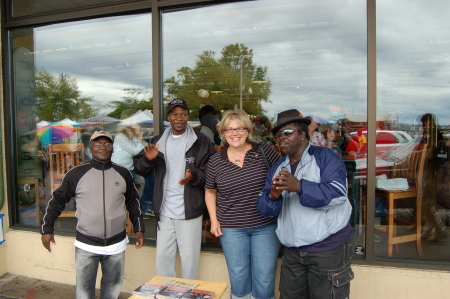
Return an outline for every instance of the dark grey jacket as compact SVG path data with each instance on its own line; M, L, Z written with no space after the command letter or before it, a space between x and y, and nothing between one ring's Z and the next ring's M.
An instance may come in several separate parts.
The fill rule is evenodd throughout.
M207 212L204 196L205 190L204 191L206 167L210 157L216 152L209 138L203 134L187 126L188 133L187 146L186 150L180 149L180 155L184 155L186 160L185 169L190 169L192 173L192 180L186 184L184 190L185 220L194 219ZM133 157L134 163L134 169L137 174L146 177L150 175L153 169L155 170L155 184L153 200L153 207L155 212L155 216L159 219L160 212L165 192L165 188L171 188L166 185L165 175L166 177L165 147L168 135L172 133L170 127L161 135L155 136L150 143L154 144L159 143L158 156L153 160L148 160L145 155L143 150L138 154Z
M41 227L41 234L52 234L54 230L54 223L72 197L75 197L77 224L77 240L86 244L98 246L107 246L123 241L126 235L125 229L126 221L126 210L128 210L135 232L145 231L139 203L139 195L134 185L132 175L126 168L110 162L104 165L98 161L92 160L89 162L73 168L67 172L60 186L53 191L53 195L45 209Z

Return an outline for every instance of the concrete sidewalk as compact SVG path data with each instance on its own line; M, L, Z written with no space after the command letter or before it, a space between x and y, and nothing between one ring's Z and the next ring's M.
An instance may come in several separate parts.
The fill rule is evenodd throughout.
M75 286L71 285L63 284L16 275L10 274L6 274L0 277L0 299L66 299L75 298ZM119 297L119 299L128 299L132 294L122 292ZM96 298L99 298L99 289L96 293Z

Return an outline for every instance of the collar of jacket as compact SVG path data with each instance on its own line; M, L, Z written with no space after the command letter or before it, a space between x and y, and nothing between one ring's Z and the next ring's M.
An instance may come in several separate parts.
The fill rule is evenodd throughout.
M112 166L112 162L110 161L105 164L102 163L93 159L90 161L90 165L94 168L100 170L106 170L111 168Z
M161 136L161 137L156 143L160 144L159 145L158 151L164 155L165 157L166 153L166 143L168 138L171 133L172 135L172 130L170 127L165 130ZM188 125L186 126L186 130L187 138L186 147L183 152L185 153L195 142L198 139L196 134L192 128Z

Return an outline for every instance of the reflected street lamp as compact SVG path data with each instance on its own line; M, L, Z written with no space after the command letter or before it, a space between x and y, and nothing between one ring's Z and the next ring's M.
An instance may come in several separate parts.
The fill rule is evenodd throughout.
M239 61L240 67L240 108L242 111L242 102L243 88L242 83L243 77L242 79L243 75L243 61L245 56L241 56Z

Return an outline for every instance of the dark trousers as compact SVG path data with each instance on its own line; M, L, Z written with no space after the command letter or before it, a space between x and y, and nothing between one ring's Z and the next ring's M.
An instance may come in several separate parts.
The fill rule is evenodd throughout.
M310 299L342 299L349 298L350 288L350 282L354 276L351 268L352 248L351 242L347 241L346 243L332 250L319 253L310 253L297 250L293 248L285 248L282 261L280 285L280 299L295 299L299 298Z

